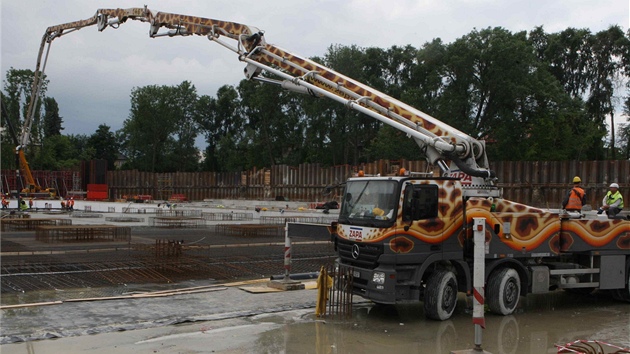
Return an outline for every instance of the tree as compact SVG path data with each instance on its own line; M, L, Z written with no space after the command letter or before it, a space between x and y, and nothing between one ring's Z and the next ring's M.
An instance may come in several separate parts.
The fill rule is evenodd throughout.
M81 160L88 160L93 158L93 150L86 148L85 142L87 137L80 135L72 135L68 136L60 135L54 135L44 139L42 143L43 148L41 150L32 161L31 166L32 170L40 169L43 170L61 170L73 168L79 165Z
M195 145L195 141L197 137L199 128L196 111L198 98L196 88L189 81L184 81L179 85L172 88L172 98L176 109L174 113L175 124L175 128L172 134L172 141L173 145L170 152L166 157L167 159L166 163L169 170L182 171L197 171L199 168L199 162L200 158L198 149Z
M5 102L9 102L3 92L0 92L0 104L1 108L0 115L0 123L3 127L7 127L0 134L1 147L0 156L3 158L0 158L1 169L13 169L17 168L16 159L12 157L15 156L15 147L19 144L17 136L18 132L10 119Z
M45 97L44 100L44 108L45 112L43 120L43 137L49 137L61 134L61 130L65 130L62 126L63 120L59 115L59 108L57 103L54 98Z
M114 133L110 131L110 126L101 123L95 133L90 136L87 141L87 145L94 151L94 159L100 159L107 160L108 169L112 170L115 169L115 162L118 157L119 145Z
M21 70L11 67L7 72L4 84L4 89L6 93L5 98L9 119L12 119L13 126L20 132L26 118L27 110L29 103L31 99L34 74L32 70L25 69ZM45 96L48 84L48 80L45 76L41 81L40 98L34 108L33 120L30 133L31 135L31 141L38 141L41 137L40 130L40 116L42 100Z
M628 55L630 51L630 40L624 36L623 32L619 26L612 26L607 30L598 32L595 36L591 36L589 42L592 53L592 60L589 70L585 71L589 74L590 91L587 103L587 109L595 119L595 123L599 124L603 135L605 135L606 130L605 126L606 116L610 116L611 120L611 144L610 148L612 155L612 159L616 159L615 140L615 122L614 115L615 109L613 99L615 95L615 83L616 79L623 67L623 57Z
M294 164L301 163L303 142L303 125L301 121L301 112L294 93L283 91L278 86L264 86L260 84L248 81L242 81L238 87L239 95L241 99L242 115L246 122L245 130L249 143L248 165L261 167L287 163Z
M186 171L195 170L198 159L198 151L194 146L194 142L196 126L194 120L195 114L190 111L196 104L197 98L195 88L185 81L177 87L152 85L133 89L131 95L131 110L130 117L124 121L122 132L124 142L122 147L132 166L144 171L159 172Z
M228 84L219 88L216 99L205 95L200 97L197 103L197 120L201 128L205 134L205 138L207 145L205 152L204 169L212 171L223 171L230 170L227 166L233 166L232 159L239 160L246 153L236 149L237 141L240 141L243 134L244 123L239 112L240 110L240 101L236 89Z

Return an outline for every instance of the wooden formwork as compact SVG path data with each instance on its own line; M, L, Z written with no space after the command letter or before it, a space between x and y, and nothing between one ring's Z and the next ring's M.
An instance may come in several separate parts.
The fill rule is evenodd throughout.
M185 217L157 216L149 218L149 222L150 226L158 227L177 228L195 228L206 227L206 222L204 218L198 217Z
M123 241L130 242L131 236L131 227L124 227L108 225L65 225L63 226L39 226L36 230L36 240L47 243L64 242L81 242L104 241Z
M275 225L253 224L220 224L215 226L215 231L225 236L249 237L272 236L284 236L284 225Z
M41 226L57 226L72 225L72 219L48 218L32 218L5 218L0 221L1 229L3 231L32 231L36 229Z

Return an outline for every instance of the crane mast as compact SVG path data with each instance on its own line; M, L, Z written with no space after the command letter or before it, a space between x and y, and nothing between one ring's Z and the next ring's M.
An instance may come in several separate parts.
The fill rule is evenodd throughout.
M97 25L100 32L109 27L116 28L130 19L150 23L149 34L151 38L195 35L204 36L237 54L239 60L247 64L243 72L247 79L280 85L285 89L331 99L370 116L403 132L415 141L430 164L439 166L444 175L460 171L472 177L473 182L465 188L465 194L472 196L498 196L498 190L494 185L495 175L489 168L484 142L473 138L462 132L427 114L370 87L311 60L302 57L269 43L265 39L264 32L255 27L233 22L162 12L153 13L146 6L142 8L116 9L100 9L89 19L48 27L44 35L40 46L30 102L27 111L27 119L31 122L39 96L46 60L42 63L45 48L48 43L46 58L51 44L54 39L88 26ZM29 123L23 132L23 146L28 142ZM264 72L272 74L279 79L272 79L260 74Z

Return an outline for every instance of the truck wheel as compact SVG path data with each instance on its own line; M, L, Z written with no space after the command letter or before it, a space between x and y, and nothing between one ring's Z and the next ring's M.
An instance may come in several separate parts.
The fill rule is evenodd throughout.
M488 283L488 292L487 296L488 300L488 305L491 311L497 314L506 315L512 314L516 310L520 295L520 278L517 271L511 268L504 268L491 273Z
M453 272L443 269L438 269L430 276L425 288L424 305L425 316L430 319L439 320L444 320L449 319L452 315L456 306L458 289L456 277Z

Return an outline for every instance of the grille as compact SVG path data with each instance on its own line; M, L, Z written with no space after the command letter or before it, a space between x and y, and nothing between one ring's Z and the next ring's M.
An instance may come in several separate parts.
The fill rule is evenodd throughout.
M364 243L355 243L340 239L339 238L337 244L339 256L343 264L365 269L375 269L379 263L377 263L379 256L383 254L383 245L370 244ZM353 245L357 245L359 248L359 256L356 260L352 255L352 249Z

